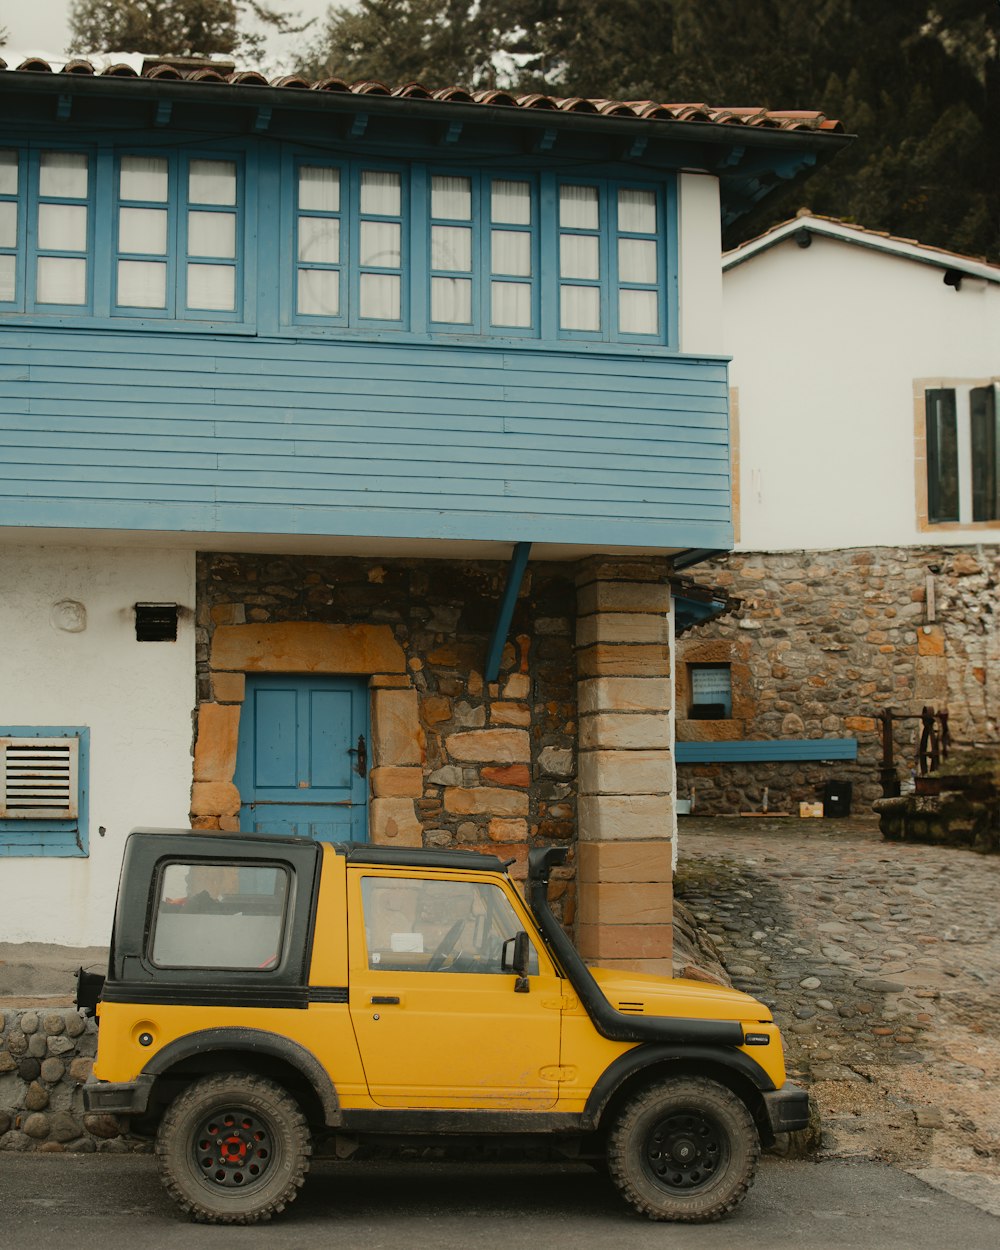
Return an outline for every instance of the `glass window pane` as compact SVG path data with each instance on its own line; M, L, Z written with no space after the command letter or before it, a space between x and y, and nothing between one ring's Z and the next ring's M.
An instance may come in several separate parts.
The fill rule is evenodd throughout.
M566 330L600 331L600 292L598 287L576 286L565 286L560 286L560 327Z
M464 177L440 176L432 176L431 207L431 217L438 218L464 220L471 220L471 179Z
M597 236L583 235L564 235L560 235L560 276L564 277L596 280L600 277L599 262L599 240Z
M298 277L297 312L301 314L337 317L340 311L340 276L339 271L299 269Z
M528 232L495 230L491 234L491 265L493 273L526 276L531 276L531 236Z
M44 304L82 305L86 303L86 260L56 257L39 257L37 267L37 302Z
M18 155L16 151L3 149L0 153L0 194L11 195L17 194L18 186Z
M195 256L230 258L236 256L236 219L234 214L191 211L188 215L188 255Z
M656 197L654 191L628 188L621 188L618 192L618 231L653 234L657 231L656 212Z
M658 334L658 299L657 292L648 290L632 290L624 289L619 292L619 329L621 333L650 334Z
M952 388L929 390L925 393L929 522L959 521L958 445L956 395Z
M362 213L369 213L387 216L396 216L400 215L401 199L401 182L399 173L380 171L362 171L360 193L360 209Z
M340 261L340 218L300 217L298 221L298 261L335 264Z
M0 247L9 248L17 247L17 203L10 201L2 201L0 205Z
M531 285L523 283L493 282L491 286L491 322L494 326L527 328L531 326Z
M431 268L437 270L471 271L472 266L472 231L466 227L433 226L431 230Z
M233 266L197 264L188 264L187 269L187 306L192 309L203 310L231 311L235 309L235 271Z
M398 223L365 221L360 225L360 265L365 266L374 266L388 268L398 268L400 264L400 227Z
M88 158L85 154L77 153L43 152L40 159L39 184L39 193L43 196L70 198L85 198L88 190Z
M386 275L366 273L360 276L360 315L364 318L386 320L400 320L400 278L396 275Z
M582 229L599 229L599 218L598 191L594 186L560 185L559 224L564 227Z
M165 255L167 250L167 214L166 210L152 209L122 208L119 215L119 251L125 253L136 253Z
M298 205L300 209L327 212L337 212L340 208L340 171L335 168L304 166L299 168Z
M159 262L133 261L120 260L117 267L118 286L116 303L120 306L150 308L166 308L166 265Z
M120 199L127 200L166 202L168 198L168 164L166 158L146 156L123 156L121 160L120 175Z
M471 324L471 297L472 283L469 279L441 278L434 277L431 282L431 321L455 324Z
M87 251L87 207L83 205L75 205L43 203L39 205L38 224L38 247L44 250L73 251Z
M531 184L523 181L495 180L492 185L491 210L492 221L499 224L529 225L531 220Z
M10 302L16 298L16 258L11 255L0 255L0 301Z
M620 238L618 244L619 281L654 284L657 280L657 244L655 240L642 240L626 238Z
M237 184L236 179L236 165L234 161L193 159L189 165L189 201L193 203L213 205L235 205Z

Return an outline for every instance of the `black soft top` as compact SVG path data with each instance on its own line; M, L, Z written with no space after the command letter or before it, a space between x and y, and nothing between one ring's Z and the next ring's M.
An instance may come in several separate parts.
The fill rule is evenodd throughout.
M334 844L335 851L346 856L348 863L400 867L423 867L485 872L506 872L506 864L496 856L468 850L427 849L346 842Z

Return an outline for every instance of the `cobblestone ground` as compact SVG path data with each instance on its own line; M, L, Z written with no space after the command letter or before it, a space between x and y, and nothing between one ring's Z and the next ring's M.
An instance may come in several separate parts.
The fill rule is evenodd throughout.
M790 1074L809 1087L822 1116L821 1152L830 1155L866 1155L915 1168L940 1168L982 1173L1000 1180L1000 859L965 850L883 841L874 821L691 819L681 821L676 891L714 942L733 983L771 1005L785 1037Z

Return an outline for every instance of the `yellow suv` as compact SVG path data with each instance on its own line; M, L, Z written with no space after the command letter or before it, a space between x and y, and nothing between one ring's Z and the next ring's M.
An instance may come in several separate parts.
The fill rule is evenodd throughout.
M126 843L107 978L81 975L78 1004L99 1014L99 1044L94 1076L85 1089L86 1109L122 1117L133 1132L154 1134L161 1176L169 1193L196 1221L243 1225L270 1218L293 1200L304 1180L315 1140L333 1137L342 1158L376 1141L456 1143L463 1149L531 1135L560 1154L605 1166L624 1199L653 1220L706 1221L737 1207L753 1181L761 1144L808 1123L808 1095L785 1081L781 1036L766 1006L742 993L696 982L587 968L546 902L550 869L567 855L561 848L530 852L527 906L498 858L473 852L421 850L251 835L223 835L180 830L135 830Z

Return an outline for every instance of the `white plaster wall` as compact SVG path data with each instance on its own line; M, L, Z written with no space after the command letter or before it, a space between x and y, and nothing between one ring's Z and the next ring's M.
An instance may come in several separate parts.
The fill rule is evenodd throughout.
M741 550L820 549L854 546L999 541L1000 528L920 532L917 528L914 444L914 380L988 379L1000 375L1000 288L967 280L959 292L943 284L943 270L816 235L807 250L787 240L724 274L726 348L733 356L729 377L739 396Z
M679 349L686 354L720 355L726 351L722 334L723 290L721 266L721 210L718 178L703 175L683 174L678 179L679 209Z
M192 713L195 700L194 553L160 550L0 546L0 723L8 726L78 725L90 728L90 853L88 858L1 857L0 941L107 945L125 836L134 825L187 826L190 802ZM133 605L141 601L174 602L182 606L176 643L137 643L135 635ZM78 600L87 610L85 631L71 634L52 626L51 605L65 599Z

